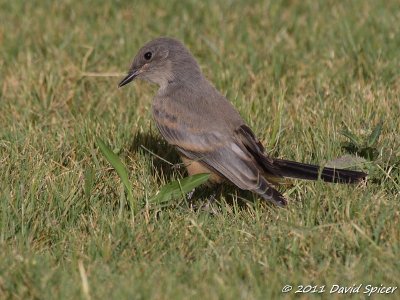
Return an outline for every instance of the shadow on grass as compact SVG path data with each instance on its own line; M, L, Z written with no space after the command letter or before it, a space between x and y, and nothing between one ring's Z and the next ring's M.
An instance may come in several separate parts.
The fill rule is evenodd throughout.
M185 171L177 151L164 140L158 136L150 133L139 133L141 132L135 134L128 152L140 152L144 153L147 157L152 157L153 163L152 174L157 180L161 185L162 183L158 180L163 177L169 182L174 178L177 171L183 176L185 176Z
M231 207L235 206L239 209L243 209L247 208L249 204L251 205L255 204L256 197L254 196L252 192L248 191L241 190L232 185L227 183L215 185L206 185L196 188L191 199L186 202L191 207L195 209L203 210L203 208L210 212L218 211L226 204ZM208 209L213 206L213 209Z
M166 183L177 179L176 178L187 176L186 170L180 159L177 151L159 136L149 133L142 133L138 132L133 139L128 152L142 152L149 156L153 156L153 162L152 175L156 178L161 187L162 183L160 179L164 176ZM253 203L255 198L251 192L241 190L227 183L226 184L210 185L206 184L196 188L188 203L192 207L199 208L203 206L204 202L214 203L218 206L222 198L230 205L236 204L239 207L247 207L247 203ZM181 176L177 175L178 172Z

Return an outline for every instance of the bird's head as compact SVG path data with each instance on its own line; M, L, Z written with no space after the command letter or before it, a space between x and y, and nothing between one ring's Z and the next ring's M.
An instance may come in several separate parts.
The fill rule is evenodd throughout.
M160 37L149 42L140 49L134 58L130 68L126 77L119 83L119 88L131 82L136 78L143 79L159 85L160 87L164 87L175 81L180 81L193 80L201 76L200 68L188 49L180 42L172 38L164 37Z

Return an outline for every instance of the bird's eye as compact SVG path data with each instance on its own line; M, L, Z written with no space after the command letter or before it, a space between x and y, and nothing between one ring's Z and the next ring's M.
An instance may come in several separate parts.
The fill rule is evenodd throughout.
M144 54L144 58L147 60L150 60L152 57L152 53L151 52L147 52Z

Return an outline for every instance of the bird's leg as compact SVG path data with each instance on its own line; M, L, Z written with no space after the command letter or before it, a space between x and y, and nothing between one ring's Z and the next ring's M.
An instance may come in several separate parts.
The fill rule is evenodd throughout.
M171 167L173 170L177 170L181 169L184 165L183 163L176 163L171 166Z
M216 202L217 198L217 192L215 191L213 192L205 198L206 205L212 204L212 203Z
M218 199L222 193L223 191L223 185L218 185L217 187L213 189L213 190L205 199L205 200L201 206L201 209L212 214L217 214L218 212L218 205L214 205L218 203Z

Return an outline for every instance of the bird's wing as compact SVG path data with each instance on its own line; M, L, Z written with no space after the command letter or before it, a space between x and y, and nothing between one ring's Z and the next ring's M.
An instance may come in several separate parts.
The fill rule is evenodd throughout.
M257 164L267 175L279 178L282 177L281 171L278 165L274 165L274 159L267 156L264 152L264 148L261 143L256 137L252 131L247 125L243 124L236 129L234 133L237 140L245 147L248 152L252 157Z
M175 118L166 116L165 114L161 117L155 111L155 117L157 125L161 134L169 143L173 145L184 155L192 160L198 161L203 163L209 168L222 175L240 188L246 190L258 190L261 184L262 174L252 154L247 148L255 152L253 140L240 130L230 133L217 130L208 131L201 128L191 126Z

